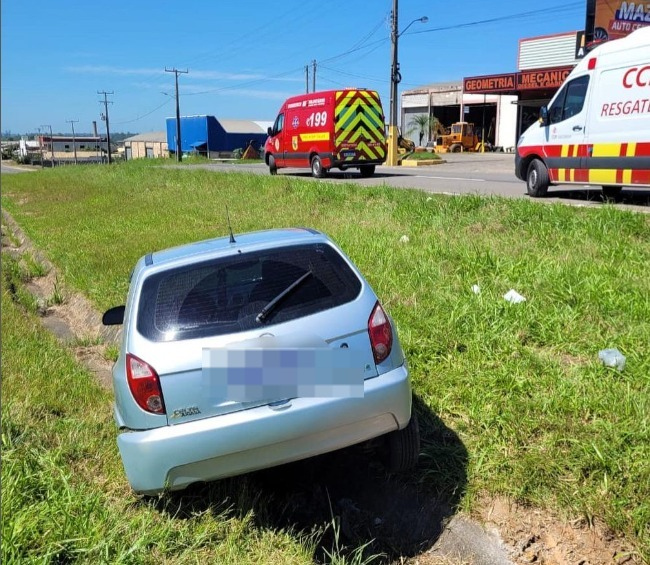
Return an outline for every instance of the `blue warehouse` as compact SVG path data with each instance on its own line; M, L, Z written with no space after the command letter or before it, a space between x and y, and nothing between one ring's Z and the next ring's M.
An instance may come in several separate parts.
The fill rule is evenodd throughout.
M267 128L271 126L273 122L241 120L217 120L215 116L200 115L198 116L181 116L181 148L184 153L196 153L208 157L218 157L220 153L231 152L239 148L245 149L252 142L256 149L263 145L267 137ZM176 154L176 118L167 118L166 123L168 149L171 153Z

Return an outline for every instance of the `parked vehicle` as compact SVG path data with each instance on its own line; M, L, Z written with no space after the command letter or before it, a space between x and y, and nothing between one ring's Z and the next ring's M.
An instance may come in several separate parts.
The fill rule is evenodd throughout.
M376 165L382 164L386 157L386 145L384 116L379 95L376 91L361 89L344 89L310 93L290 98L284 102L272 127L268 131L268 138L265 147L265 160L271 174L276 174L278 168L289 167L310 168L314 177L321 178L332 168L346 169L358 168L362 176L367 177L374 175Z
M479 151L483 151L483 145L478 135L473 123L461 122L456 122L450 127L447 133L440 134L437 139L436 151L441 153L446 152ZM486 142L484 147L488 148L488 143Z
M398 472L416 464L420 442L416 415L411 410L412 397L409 374L394 325L372 289L352 262L327 236L314 230L301 228L265 231L210 240L152 253L140 259L133 270L126 305L109 309L104 315L104 324L123 324L123 342L112 373L115 395L114 416L119 429L118 446L128 480L135 492L149 494L182 489L195 482L213 480L310 457L375 438L389 468Z
M635 31L626 37L601 44L592 51L575 67L548 106L541 108L539 121L528 128L518 141L515 162L515 173L518 178L526 181L528 194L535 197L544 195L550 185L565 184L590 184L601 185L606 196L614 195L624 186L650 187L650 26Z

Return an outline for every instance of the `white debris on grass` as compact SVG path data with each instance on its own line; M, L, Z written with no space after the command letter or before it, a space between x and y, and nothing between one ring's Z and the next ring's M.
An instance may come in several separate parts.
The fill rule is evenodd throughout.
M612 348L610 349L606 349L599 351L598 356L604 365L608 367L615 367L618 371L622 371L624 369L626 361L626 357L616 348Z
M402 235L399 241L404 244L409 242L410 240L408 236L406 235Z
M478 284L474 284L471 288L472 292L477 295L481 293L481 289L479 285Z
M517 304L526 301L526 298L513 289L510 289L507 293L503 295L503 298L510 303Z

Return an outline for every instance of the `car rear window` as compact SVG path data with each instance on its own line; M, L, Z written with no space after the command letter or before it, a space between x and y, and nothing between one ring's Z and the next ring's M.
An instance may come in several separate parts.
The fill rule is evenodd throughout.
M173 341L234 333L284 322L343 305L357 297L361 289L361 281L337 251L327 244L313 244L278 248L216 259L161 272L147 278L143 284L137 316L137 329L143 336L154 341ZM263 309L295 283L295 287L276 303L265 315L259 316Z

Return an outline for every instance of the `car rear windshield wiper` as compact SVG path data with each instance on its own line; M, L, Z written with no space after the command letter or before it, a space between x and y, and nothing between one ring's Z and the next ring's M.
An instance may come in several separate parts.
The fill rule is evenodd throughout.
M282 300L296 289L308 278L314 274L309 270L269 302L266 305L259 313L256 318L257 323L263 322L268 316Z

